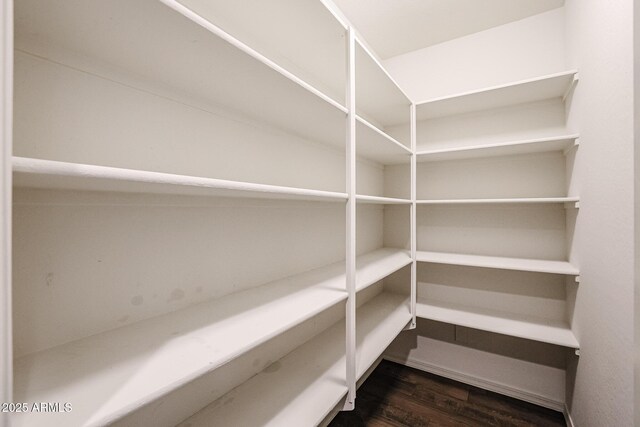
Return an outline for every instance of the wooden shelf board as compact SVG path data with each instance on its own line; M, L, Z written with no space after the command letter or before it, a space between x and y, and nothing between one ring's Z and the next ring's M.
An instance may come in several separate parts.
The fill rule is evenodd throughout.
M358 203L371 204L381 204L385 205L394 204L410 204L411 200L407 199L393 198L378 196L356 195L356 199Z
M496 108L547 99L563 97L571 87L577 74L576 70L568 71L502 85L424 101L417 103L416 114L418 121Z
M308 341L261 373L244 383L183 422L180 426L200 427L217 425L260 426L318 425L346 394L345 323L341 321ZM382 293L358 309L356 326L358 339L357 352L361 370L375 361L393 339L411 319L406 298L400 295Z
M562 261L531 259L474 255L425 251L416 251L416 260L420 262L425 262L454 265L501 269L571 275L579 275L579 269L566 261Z
M107 424L135 409L210 372L261 344L346 299L344 261L313 270L215 300L76 341L17 359L15 363L15 396L19 401L36 402L73 402L74 411L64 415L66 425ZM51 420L32 413L16 418L16 426L51 425Z
M446 149L422 150L416 152L417 160L419 162L441 161L503 156L567 150L577 145L578 134L506 142L474 145L457 147Z
M74 190L172 194L206 196L282 199L344 202L347 198L346 193L332 192L216 179L109 167L37 159L13 157L14 186L51 189L67 189Z
M412 260L407 250L391 248L383 248L357 257L356 262L357 269L356 278L356 291L359 291L383 279L393 273L410 264Z
M398 164L409 163L411 159L411 150L360 116L356 116L356 129L357 155L385 165L390 164Z
M424 299L418 299L416 309L417 317L433 320L486 331L563 346L573 348L579 348L579 344L569 325L560 321L516 315L516 314L459 305L438 301L431 301Z
M195 105L211 105L225 109L259 123L337 147L344 147L344 120L347 109L341 104L258 52L235 38L175 0L147 0L135 2L124 8L117 2L82 2L81 8L76 2L54 2L43 4L34 0L25 0L16 6L16 47L43 58L49 58L62 51L80 53L87 63L93 61L110 67L139 80L176 91L186 98L194 100ZM65 58L51 59L64 62Z
M533 204L556 203L575 203L579 202L579 197L538 197L536 198L513 198L491 199L445 199L423 200L417 200L416 203L420 205L431 205L454 204Z

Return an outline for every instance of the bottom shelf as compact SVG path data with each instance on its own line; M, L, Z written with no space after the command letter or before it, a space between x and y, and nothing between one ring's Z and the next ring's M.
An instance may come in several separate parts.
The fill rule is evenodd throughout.
M521 316L511 313L459 305L438 301L418 299L416 307L416 315L421 318L443 322L476 329L563 346L571 348L579 348L579 344L569 325L564 322L527 316Z
M216 426L316 426L347 394L345 347L345 321L340 321L270 366L260 373L181 423L181 427ZM357 326L358 346L357 350L358 376L363 374L411 319L407 296L383 292L358 309Z

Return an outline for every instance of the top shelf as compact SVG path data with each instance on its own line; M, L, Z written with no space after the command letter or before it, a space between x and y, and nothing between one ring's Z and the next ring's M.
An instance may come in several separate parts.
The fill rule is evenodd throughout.
M356 96L356 105L358 114L383 130L388 126L410 123L410 109L411 101L368 49L356 38L355 50ZM406 143L409 141L400 141Z
M220 108L254 122L327 144L344 147L346 109L342 104L175 0L142 0L131 2L112 0L70 0L59 2L42 2L34 0L16 2L16 49L111 79L121 80L135 86L144 81L143 90L166 92L199 108ZM328 56L344 56L344 33L340 25L330 31L340 49ZM320 57L306 61L304 68L313 67L313 62L326 59L323 54L312 52ZM344 76L344 68L338 62L337 67Z
M417 104L416 115L418 121L479 111L554 98L564 98L577 80L577 70L572 70L564 72L507 84L424 101Z
M316 0L243 0L241 8L236 3L225 0L178 0L182 4L263 55L330 96L336 102L344 104L346 81L345 69L346 65L346 46L345 39L346 25L322 1Z

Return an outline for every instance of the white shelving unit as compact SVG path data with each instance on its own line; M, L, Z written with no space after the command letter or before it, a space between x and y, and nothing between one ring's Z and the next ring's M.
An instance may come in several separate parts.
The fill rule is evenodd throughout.
M345 367L343 332L345 322L340 322L309 341L258 375L185 421L182 425L201 426L255 425L278 426L299 424L302 419L309 421L309 425L318 425L338 402L337 397L346 395L346 388L339 379ZM357 330L358 337L357 352L359 365L358 376L364 374L363 367L370 366L410 320L407 300L402 296L382 292L358 309ZM316 359L316 363L309 367L308 359ZM274 388L280 392L273 393Z
M417 285L416 315L420 318L577 349L580 345L572 331L569 312L579 277L579 268L572 263L567 240L571 239L573 222L578 211L561 207L579 207L579 197L569 193L573 150L579 143L579 134L558 125L565 122L565 99L578 81L577 71L573 70L541 77L424 101L416 104L417 151L416 198L418 227L416 261L420 263ZM554 290L559 284L564 283L564 290ZM503 274L500 270L518 273ZM564 227L564 233L554 231ZM523 275L519 281L514 274Z
M65 421L74 424L107 424L128 415L132 408L140 407L217 369L275 337L345 300L347 296L344 286L344 263L337 263L326 267L281 280L165 315L59 346L55 348L23 357L16 361L16 375L15 396L22 401L57 401L64 399L74 402L77 408ZM26 415L16 419L16 425L51 425L50 417L39 414ZM89 369L84 375L69 375L75 370L82 372ZM370 268L375 268L373 260L367 258Z
M357 381L415 316L415 272L409 281L401 271L416 263L408 246L413 184L408 173L415 158L412 138L389 128L411 120L411 101L344 22L318 0L253 2L244 9L226 1L174 0L68 0L47 4L26 0L16 3L14 138L13 144L14 238L14 400L73 403L72 413L15 415L12 425L174 425L182 422L227 425L317 424L335 409L353 409Z
M577 214L574 210L559 211L558 204L578 204L579 197L553 189L514 191L518 183L491 185L492 176L473 184L503 191L499 194L433 196L421 190L424 169L442 171L441 164L537 156L531 170L549 160L552 180L559 176L559 159L579 143L577 133L547 129L524 138L501 134L494 139L431 143L420 134L430 121L543 100L562 102L578 79L573 71L414 104L349 27L319 0L251 2L245 7L217 0L67 0L56 2L16 1L13 89L14 137L2 138L13 170L13 300L13 339L0 358L15 357L13 401L74 403L72 413L15 415L13 426L63 425L316 425L334 411L354 409L357 385L402 330L416 328L415 316L578 349L569 322L452 303L420 294L418 263L575 276L580 272L571 262L557 260L557 230L536 249L540 253L518 258L465 254L465 241L451 243L459 253L430 248L430 212L439 209L510 209L530 222L556 230L559 216ZM521 209L546 209L537 223ZM442 180L443 185L467 187L465 180ZM441 215L447 228L460 216Z

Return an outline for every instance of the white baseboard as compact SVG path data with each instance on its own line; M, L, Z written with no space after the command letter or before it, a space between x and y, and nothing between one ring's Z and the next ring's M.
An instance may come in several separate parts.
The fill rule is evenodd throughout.
M565 404L562 413L563 411L563 413L567 427L576 427L576 426L572 419L571 414L567 405Z
M521 400L564 413L566 406L564 402L560 402L546 397L500 383L484 379L478 378L440 366L409 358L405 359L397 358L391 355L384 354L384 359L437 375L484 389ZM566 416L570 421L571 419L567 411ZM573 426L567 422L568 426Z

